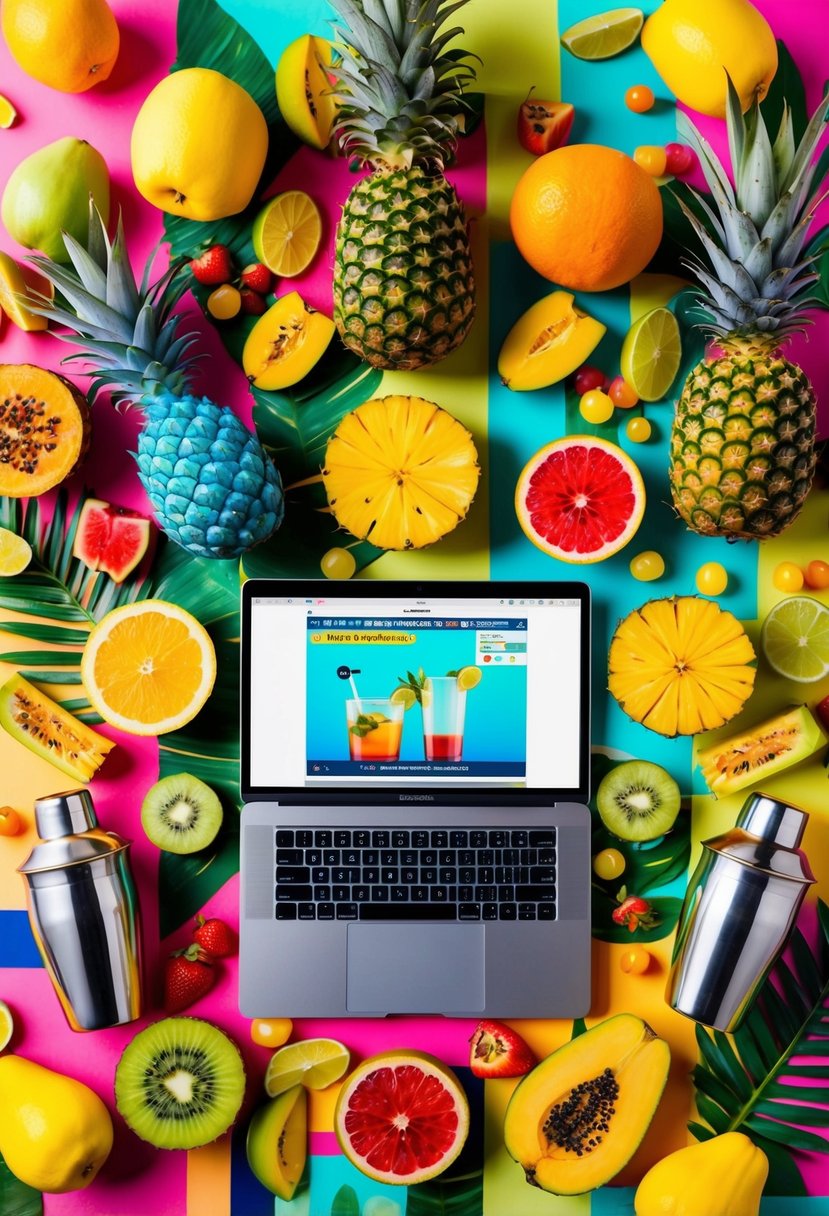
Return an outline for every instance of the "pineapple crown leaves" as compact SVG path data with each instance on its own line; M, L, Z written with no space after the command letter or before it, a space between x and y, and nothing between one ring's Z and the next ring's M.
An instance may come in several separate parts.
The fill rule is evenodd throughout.
M336 120L337 135L346 154L376 167L409 168L414 163L429 163L441 171L451 159L464 126L466 102L462 95L464 87L476 78L465 51L445 48L463 29L457 26L438 32L451 15L469 0L332 0L332 5L348 27L333 26L341 58L329 69L336 80L336 91L341 103Z
M690 257L685 262L709 293L700 303L713 319L706 327L716 334L769 332L777 340L790 336L806 324L801 314L816 298L804 294L819 278L812 268L820 252L805 246L820 197L822 181L814 182L819 163L813 156L829 114L829 94L822 100L796 147L790 110L785 105L776 139L772 144L757 100L744 117L734 85L728 76L727 129L734 185L707 140L684 113L678 115L678 129L697 153L716 211L698 191L692 192L705 220L694 214L681 198L677 201L709 259L713 274L700 262Z
M156 280L150 283L154 254L148 259L140 287L136 282L126 249L123 225L120 216L114 240L110 241L102 217L90 199L90 220L86 247L67 233L62 234L71 263L67 266L38 255L28 260L56 288L67 307L42 297L27 307L72 332L54 336L82 347L82 351L68 356L63 363L94 358L98 370L90 375L92 400L103 390L110 390L113 402L131 404L156 392L169 391L178 395L186 391L196 357L187 354L198 339L197 332L179 332L183 317L172 312L189 286L180 272L183 262L175 262Z

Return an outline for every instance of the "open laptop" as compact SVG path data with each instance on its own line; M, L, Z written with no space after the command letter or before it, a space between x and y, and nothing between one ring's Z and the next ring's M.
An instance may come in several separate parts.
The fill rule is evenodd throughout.
M589 589L580 583L416 582L249 580L243 589L241 830L240 1009L245 1016L380 1016L395 1014L555 1018L584 1016L590 1005L589 661Z

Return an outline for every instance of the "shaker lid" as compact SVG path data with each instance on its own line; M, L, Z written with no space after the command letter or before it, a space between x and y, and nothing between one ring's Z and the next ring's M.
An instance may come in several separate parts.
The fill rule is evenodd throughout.
M710 849L726 855L739 862L800 883L810 884L816 881L805 854L799 847L808 819L806 812L762 793L749 795L740 811L734 828L720 836L702 843Z
M111 856L128 847L130 842L115 833L107 832L99 827L91 796L86 789L79 789L35 800L35 823L41 839L17 870L24 875L58 869Z

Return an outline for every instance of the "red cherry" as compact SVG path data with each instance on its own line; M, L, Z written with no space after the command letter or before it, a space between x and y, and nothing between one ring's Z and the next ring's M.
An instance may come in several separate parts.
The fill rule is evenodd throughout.
M580 397L591 390L603 389L606 383L606 377L604 372L593 366L585 364L575 372L574 385L575 391Z
M608 389L608 394L616 407L626 409L631 408L639 403L639 397L631 386L626 382L622 376L617 376L612 380Z
M666 159L666 172L673 176L681 176L690 172L694 166L696 158L694 152L688 145L672 142L665 145Z
M250 315L258 316L263 314L267 309L268 306L264 296L253 290L248 287L242 287L240 290L241 312Z

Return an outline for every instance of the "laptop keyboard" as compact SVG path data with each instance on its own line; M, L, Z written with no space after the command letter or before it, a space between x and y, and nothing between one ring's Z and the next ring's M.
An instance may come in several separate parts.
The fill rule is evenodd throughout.
M556 916L556 829L384 829L280 828L275 831L275 915L277 920L479 920L554 920Z

